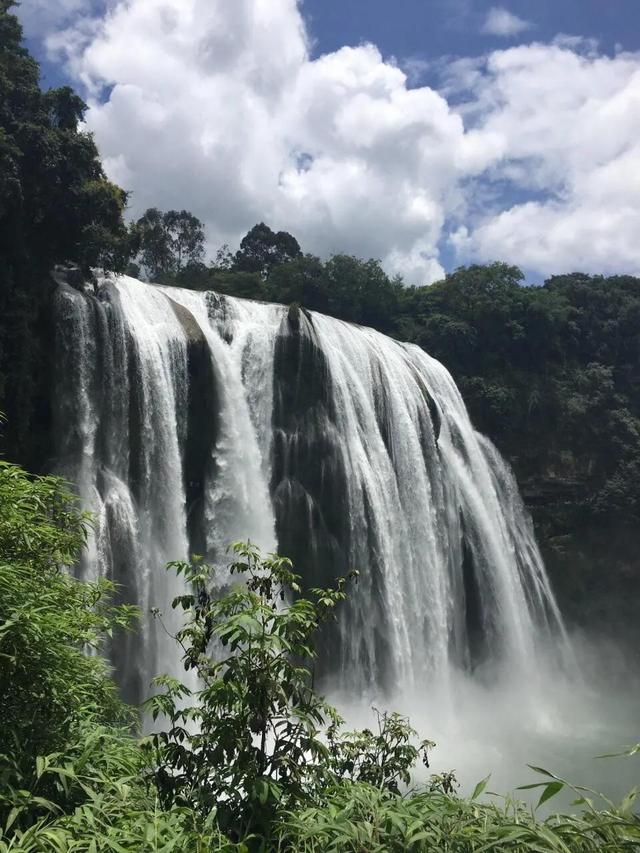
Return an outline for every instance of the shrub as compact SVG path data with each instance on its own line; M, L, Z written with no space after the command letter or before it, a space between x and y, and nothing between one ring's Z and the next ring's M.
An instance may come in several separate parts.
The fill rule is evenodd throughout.
M398 782L408 783L412 765L432 744L426 741L414 745L415 733L401 715L379 715L379 733L367 731L342 734L342 721L335 709L313 691L314 636L320 624L332 616L337 605L346 597L346 579L340 579L334 589L311 589L304 598L289 559L273 556L263 559L252 544L237 543L232 547L236 560L230 566L231 575L242 575L246 582L218 599L209 593L213 568L200 562L171 564L188 581L193 591L176 599L173 604L187 611L188 621L175 637L183 648L185 669L195 670L202 688L194 692L178 681L164 676L155 681L164 690L147 702L154 718L168 718L170 727L152 736L154 776L164 804L190 805L205 818L215 810L220 828L238 838L252 831L268 838L279 812L322 800L326 787L341 779L364 780L382 789L398 790ZM211 656L212 644L219 644L221 655Z
M65 570L76 561L87 534L88 517L78 510L76 502L59 478L33 478L17 467L0 460L0 713L3 735L0 747L0 820L6 822L10 811L13 823L31 808L48 807L15 791L32 792L38 782L41 797L64 802L65 791L43 790L41 757L63 750L77 739L79 727L90 720L98 724L123 724L128 717L100 651L103 638L116 627L130 624L133 608L114 607L109 600L114 587L106 581L83 584Z

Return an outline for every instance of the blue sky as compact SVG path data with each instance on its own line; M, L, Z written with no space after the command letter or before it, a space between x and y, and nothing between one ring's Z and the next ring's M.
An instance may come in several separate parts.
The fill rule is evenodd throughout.
M356 44L367 41L376 44L385 55L392 55L401 60L416 58L430 62L445 56L473 56L504 45L504 37L481 33L482 25L490 8L497 4L488 0L333 0L304 0L301 7L312 41L312 50L315 55L336 50L346 44ZM636 0L535 0L512 0L508 5L508 10L532 25L524 34L525 39L551 41L559 32L597 40L603 52L613 53L618 45L629 51L640 49L640 2ZM29 47L43 64L43 78L50 85L68 81L68 76L58 64L49 62L40 38L28 38ZM104 8L103 2L93 2L94 9ZM29 0L23 0L23 6L29 6Z
M303 12L317 41L317 49L324 52L334 50L346 43L370 41L380 46L385 53L403 57L414 56L429 59L451 54L463 56L475 55L503 44L501 37L483 35L479 32L489 9L498 4L484 0L395 0L305 0ZM532 24L525 34L527 39L552 40L559 32L598 39L603 49L612 53L617 43L628 49L640 48L640 4L635 0L535 0L513 0L507 4L509 11Z
M592 272L640 272L640 3L636 0L511 0L507 3L464 0L233 0L23 0L20 12L32 50L42 63L44 84L72 83L89 101L88 126L95 135L109 175L131 191L131 216L150 206L190 208L207 223L211 252L224 241L233 245L260 218L295 233L306 248L323 255L340 250L382 259L386 268L416 283L433 280L460 263L501 259L522 266L531 282L554 272L582 269Z

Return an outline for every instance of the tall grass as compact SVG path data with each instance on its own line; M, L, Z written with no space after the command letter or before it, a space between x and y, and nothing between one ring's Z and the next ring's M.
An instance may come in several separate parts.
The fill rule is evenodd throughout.
M144 755L139 743L124 731L88 724L79 729L76 742L69 750L38 759L38 771L28 790L5 785L0 788L0 801L9 815L0 831L0 853L136 853L155 850L159 853L206 853L211 850L226 853L246 853L246 846L232 843L217 830L214 813L205 821L199 820L192 809L184 807L161 808L156 788L145 780ZM43 793L50 793L52 800Z
M632 792L618 807L602 798L603 808L596 807L584 790L577 790L580 814L553 814L545 819L537 819L535 809L511 798L498 798L496 803L478 802L486 783L481 783L469 799L436 789L398 797L365 784L342 784L328 792L325 803L286 816L281 827L278 850L305 853L418 853L429 851L448 853L482 853L488 851L583 853L621 853L640 850L640 817L632 812L636 791ZM546 793L558 791L567 784L560 780L553 779L543 785L543 803Z
M543 819L538 817L535 809L515 799L485 794L487 779L480 783L470 798L444 791L438 782L430 789L400 795L362 782L344 782L327 789L314 805L284 814L277 820L270 842L254 836L233 841L217 830L215 812L203 821L191 807L161 807L153 785L147 784L139 771L140 751L136 743L122 735L117 737L104 731L89 735L85 747L61 766L48 761L42 775L56 779L70 792L75 788L83 794L81 803L70 813L57 815L44 809L43 815L24 830L0 836L0 853L153 853L248 853L252 851L288 853L479 853L502 850L517 853L628 853L640 851L640 817L635 811L637 788L617 806L601 795L570 784L539 768L544 778L540 803L544 803L565 787L574 790L576 814L555 813ZM89 757L97 744L100 748L98 759Z

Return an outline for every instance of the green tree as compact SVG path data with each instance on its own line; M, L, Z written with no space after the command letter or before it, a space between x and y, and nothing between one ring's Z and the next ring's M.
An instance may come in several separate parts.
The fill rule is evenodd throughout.
M237 543L232 547L236 558L230 567L231 575L244 576L244 584L216 599L210 592L213 569L200 561L170 564L190 585L191 593L176 598L172 605L186 610L187 622L175 637L183 649L185 670L195 670L202 688L194 692L177 680L163 675L155 681L164 690L146 703L155 718L169 719L169 729L153 735L152 757L155 781L166 805L176 803L192 807L205 818L215 813L221 829L239 838L252 831L267 839L280 811L322 798L326 786L344 778L397 792L399 782L409 782L409 770L433 743L413 744L415 733L400 715L379 715L379 732L340 733L342 721L333 707L313 691L314 639L320 625L334 616L335 609L346 596L346 580L340 579L334 589L311 589L305 598L288 559L272 555L264 560L251 544Z
M0 780L17 791L31 790L40 774L39 758L66 748L77 736L81 726L91 720L94 724L121 724L128 718L101 652L106 637L116 628L128 627L136 609L111 604L113 586L108 582L86 583L78 581L69 572L86 540L88 520L60 480L51 477L33 478L18 467L0 460L0 713L2 720L2 742L0 748ZM0 798L0 825L16 802Z
M20 272L26 262L32 270L47 271L54 263L77 262L85 266L102 265L104 246L94 240L87 246L84 239L86 231L102 225L110 240L126 238L122 216L127 194L106 180L91 134L77 130L87 107L69 87L42 92L39 82L39 66L22 44L22 31L17 19L11 12L13 0L2 0L0 7L0 153L3 163L3 198L0 222L0 251ZM111 257L112 246L109 241L107 256Z
M349 255L335 255L324 264L325 287L329 297L329 312L349 321L373 326L383 331L391 330L397 307L398 292L401 288L399 281L391 281L384 272L379 261L371 259L365 262Z
M250 230L241 241L239 249L234 258L233 268L241 272L257 273L264 278L268 278L273 268L278 265L287 263L301 256L300 246L295 238L287 232L282 231L276 232L263 223L259 223Z
M242 298L264 300L267 296L265 289L264 282L258 273L238 270L223 270L213 270L208 283L209 288L225 294Z
M163 283L169 283L177 276L188 271L190 266L198 267L201 263L204 253L205 236L203 223L187 210L163 212L156 208L149 208L132 227L133 245L134 253L150 279Z
M271 300L285 304L297 303L304 306L308 309L320 311L325 313L329 311L329 295L327 286L328 282L324 274L324 265L320 259L312 255L306 254L287 263L275 266L271 271L266 288L267 297Z
M55 264L77 264L86 272L95 265L120 270L127 264L128 234L123 219L127 193L106 179L92 136L79 128L87 106L68 86L43 92L39 80L39 66L24 47L21 26L13 13L13 0L0 0L0 404L10 417L6 445L19 458L30 460L37 455L33 435L43 435L34 420L36 411L46 410L46 375L43 344L47 313L46 303L51 286L47 275Z

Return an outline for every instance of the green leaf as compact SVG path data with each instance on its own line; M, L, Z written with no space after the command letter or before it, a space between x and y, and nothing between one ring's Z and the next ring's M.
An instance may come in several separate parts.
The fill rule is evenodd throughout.
M487 786L490 778L490 775L479 782L476 785L472 794L471 798L472 801L476 799L483 793Z
M554 779L558 779L555 775L543 768L532 765L526 765L535 772L549 777Z
M564 783L560 781L556 781L548 784L542 794L538 802L538 807L551 798L559 793L564 787Z

